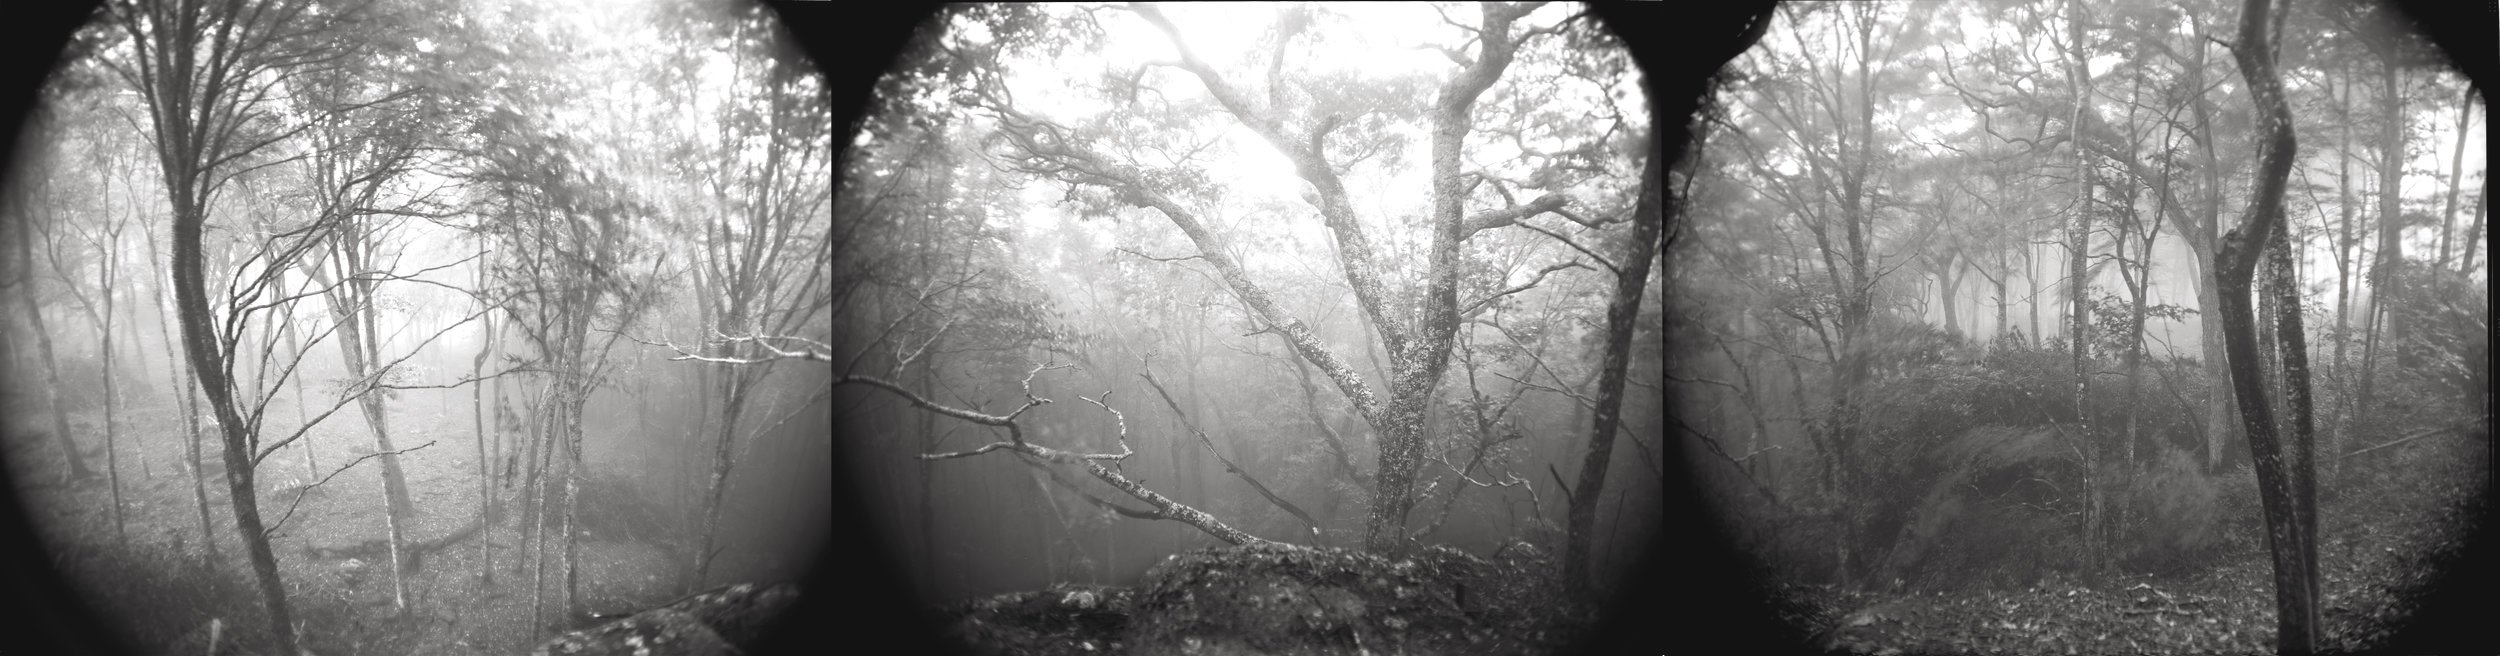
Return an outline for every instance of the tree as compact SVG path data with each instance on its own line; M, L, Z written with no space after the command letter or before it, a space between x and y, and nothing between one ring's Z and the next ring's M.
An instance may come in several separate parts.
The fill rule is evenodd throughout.
M51 331L47 328L39 299L41 290L36 273L33 245L37 240L38 216L49 219L57 217L39 191L48 178L38 178L36 185L18 184L8 197L9 208L20 233L13 238L16 244L15 273L11 280L18 288L16 295L21 310L36 338L37 356L41 358L45 374L44 396L52 423L51 436L62 453L64 462L63 481L72 484L92 480L95 474L87 465L73 438L61 394L62 384ZM39 121L34 127L47 129L52 123Z
M831 247L824 212L830 190L821 182L831 174L830 102L823 83L807 71L799 55L776 29L762 5L723 15L680 14L678 62L661 79L681 101L675 108L692 128L677 147L689 157L679 174L709 181L697 210L696 277L708 291L701 298L705 357L759 361L757 367L711 362L706 392L718 401L719 413L711 444L696 547L687 562L684 588L690 592L704 586L714 551L722 497L729 487L734 453L742 433L759 427L745 423L754 392L774 370L772 350L790 345L758 337L792 335L828 312L834 297L814 255ZM705 113L700 90L709 83L696 74L706 62L725 62L737 83Z
M221 427L231 503L269 617L270 631L282 653L297 650L292 616L259 515L249 453L251 445L235 403L228 372L232 356L214 333L203 279L201 237L212 199L246 160L280 139L264 125L273 117L267 99L285 70L319 61L330 52L314 16L307 16L311 0L276 0L247 7L193 0L141 4L128 0L106 4L107 20L130 40L128 58L104 60L125 83L140 90L148 104L152 137L172 209L171 238L172 275L185 352Z
M2261 154L2252 201L2245 220L2226 235L2217 259L2216 285L2222 292L2222 318L2233 383L2257 473L2275 575L2278 653L2305 654L2314 650L2319 627L2316 558L2316 528L2312 464L2307 456L2309 417L2306 387L2307 371L2299 348L2298 297L2278 298L2278 334L2286 335L2284 377L2290 382L2294 433L2280 436L2261 368L2250 301L2252 277L2274 230L2285 224L2284 189L2298 151L2290 110L2275 63L2278 34L2270 37L2270 0L2246 0L2232 51L2260 114ZM2280 294L2288 285L2269 290Z
M336 327L345 374L356 381L379 381L392 375L383 361L381 317L386 308L378 285L393 277L390 263L401 259L389 250L392 215L428 214L406 206L391 208L378 205L400 180L420 164L418 157L426 136L416 127L440 121L439 112L428 114L417 100L419 89L363 83L358 78L385 78L372 69L331 69L300 76L301 97L314 117L303 134L308 139L304 188L311 190L318 224L333 225L325 240L298 265L321 290ZM405 527L415 519L416 511L389 432L387 400L396 397L395 389L356 395L380 461L395 603L406 608Z
M336 6L313 0L119 2L107 2L102 27L91 37L100 42L98 61L144 100L148 115L146 127L170 206L170 269L184 353L220 430L229 499L279 652L296 651L293 618L268 540L274 525L265 526L257 502L254 469L266 456L304 434L310 424L264 447L260 439L261 411L276 389L241 390L234 368L247 354L235 344L255 318L291 313L293 299L276 286L277 271L296 264L337 225L338 215L321 217L252 245L255 268L212 277L238 280L236 287L220 290L226 313L212 312L203 235L223 191L245 176L298 159L283 155L285 144L313 127L285 109L296 83L359 61L339 53L405 51L416 37L367 2ZM381 388L381 381L368 378L341 396L341 405ZM282 385L294 368L291 360L275 384ZM264 349L260 366L266 369L273 354Z
M1139 77L1170 68L1188 74L1229 117L1290 161L1311 192L1303 198L1337 242L1337 259L1366 324L1386 353L1386 390L1376 390L1244 268L1231 236L1216 228L1194 203L1213 188L1203 171L1183 158L1180 165L1145 164L1118 153L1137 146L1169 148L1176 155L1189 149L1164 143L1118 144L1108 125L1069 126L1024 110L999 80L999 46L973 43L950 54L979 71L982 82L957 99L994 116L1013 168L1024 173L1098 193L1086 202L1106 212L1136 207L1156 211L1188 237L1199 258L1250 311L1260 330L1279 331L1293 343L1295 353L1327 377L1378 435L1381 455L1366 532L1366 548L1383 552L1402 550L1427 428L1423 418L1447 365L1459 319L1458 284L1463 244L1478 233L1567 208L1568 201L1556 193L1490 210L1466 211L1485 192L1544 185L1530 170L1517 179L1464 169L1461 162L1477 100L1501 78L1523 46L1564 29L1563 23L1516 29L1536 6L1485 5L1476 25L1462 25L1475 36L1472 52L1447 51L1462 70L1430 93L1431 104L1417 108L1398 90L1351 96L1339 86L1287 77L1281 64L1311 19L1289 11L1271 36L1263 95L1236 83L1234 76L1196 53L1182 30L1153 5L1128 8L1168 36L1180 58L1134 72ZM1422 221L1429 238L1422 275L1399 281L1382 246L1352 203L1341 168L1382 151L1387 121L1422 119L1430 136L1431 195ZM1150 120L1179 121L1169 97L1137 110ZM1342 152L1329 156L1329 141L1343 129Z
M95 264L96 300L90 300L75 281L77 272L64 269L58 236L46 240L49 259L55 274L68 284L63 287L97 330L100 351L107 478L110 486L114 507L112 511L116 529L122 540L128 541L123 506L123 487L118 466L120 410L114 363L116 350L112 335L117 316L115 300L122 267L120 241L127 222L112 211L108 184L97 185L107 190L100 198L97 234L84 234L85 240L101 256ZM92 153L99 178L108 175L113 151L99 143ZM69 228L85 233L82 222L49 222L56 228ZM57 206L58 200L47 198L45 204ZM49 192L58 188L47 184L43 188Z
M1587 558L1615 432L1620 429L1634 334L1644 290L1648 285L1651 265L1662 244L1665 165L1663 148L1654 138L1643 169L1637 205L1631 216L1631 227L1613 261L1598 260L1598 264L1616 273L1615 287L1607 308L1604 353L1600 373L1588 454L1583 464L1578 485L1572 489L1566 550L1563 556L1565 585L1577 588L1588 584Z
M1781 61L1765 57L1761 64L1790 78L1762 84L1741 106L1761 123L1730 135L1728 141L1742 147L1747 169L1796 220L1812 244L1782 283L1781 313L1812 334L1829 366L1830 403L1809 435L1826 459L1825 484L1840 495L1843 539L1833 546L1843 580L1853 580L1867 560L1850 550L1857 543L1863 519L1852 504L1864 491L1859 451L1869 431L1864 424L1865 389L1873 379L1880 288L1890 268L1881 265L1888 245L1879 239L1880 168L1890 157L1890 140L1874 129L1874 114L1899 94L1898 75L1877 75L1876 61L1898 61L1883 54L1918 36L1914 32L1878 34L1883 8L1875 5L1784 8L1786 17L1814 27L1790 32L1800 51L1810 51L1809 38L1840 44L1843 49L1827 67L1816 61ZM1793 148L1774 148L1778 138L1755 135L1766 130L1794 135ZM1917 24L1917 13L1932 9L1918 6L1904 23Z

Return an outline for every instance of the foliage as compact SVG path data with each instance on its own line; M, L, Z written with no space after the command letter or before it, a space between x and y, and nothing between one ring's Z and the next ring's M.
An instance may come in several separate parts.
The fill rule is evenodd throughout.
M2121 566L2131 570L2175 574L2195 566L2208 564L2223 551L2223 491L2216 476L2207 474L2191 451L2167 447L2142 475L2136 476L2126 499L2136 520L2125 540L2128 552L2121 555Z

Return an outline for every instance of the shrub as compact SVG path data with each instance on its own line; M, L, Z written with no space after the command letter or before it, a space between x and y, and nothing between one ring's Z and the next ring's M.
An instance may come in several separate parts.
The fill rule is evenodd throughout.
M2217 479L2204 473L2191 454L2181 449L2164 449L2159 461L2139 476L2125 498L2130 515L2138 520L2123 530L2126 537L2121 555L2121 566L2140 572L2174 572L2209 558L2220 550L2223 538L2221 487Z

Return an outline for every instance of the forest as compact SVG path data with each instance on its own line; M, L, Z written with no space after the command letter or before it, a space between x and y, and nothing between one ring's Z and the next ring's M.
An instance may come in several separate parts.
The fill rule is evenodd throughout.
M2462 651L2408 637L2464 565L2491 491L2486 95L2451 51L2487 65L2488 45L2443 50L2404 6L2347 0L2063 1L1790 3L1763 12L1758 40L1717 74L1691 123L1692 144L1672 170L1664 320L1671 431L1718 532L1743 553L1767 609L1796 634L1783 648L1854 653L2473 653L2493 648L2485 629Z
M953 5L925 21L882 76L841 160L834 211L836 279L861 281L837 300L836 421L848 480L926 615L950 644L979 654L1372 653L1566 653L1587 645L1636 564L1665 538L1660 501L1665 482L1661 249L1665 167L1640 69L1601 9L1571 4L1131 4Z
M9 654L537 654L780 653L767 628L796 604L831 525L834 315L857 282L833 275L831 94L823 77L769 5L749 2L523 2L504 0L107 0L84 12L21 127L0 207L0 424L10 515L31 525L32 548L7 564Z

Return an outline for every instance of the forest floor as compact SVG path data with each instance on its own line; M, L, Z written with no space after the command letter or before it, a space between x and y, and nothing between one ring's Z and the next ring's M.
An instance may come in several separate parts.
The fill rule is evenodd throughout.
M1055 585L1046 590L1011 593L944 607L937 618L972 653L994 656L1090 656L1104 654L1537 654L1560 652L1587 629L1587 609L1566 603L1550 583L1551 561L1532 547L1507 548L1488 559L1445 547L1432 547L1397 561L1345 549L1276 545L1200 549L1176 555L1153 567L1137 587Z
M1782 585L1774 600L1784 621L1813 633L1808 649L1873 654L2272 654L2275 619L2271 563L2260 540L2245 540L2204 568L2168 576L2117 574L2096 582L2054 576L2023 589L1974 589L1885 592L1845 590L1826 585ZM2428 583L2440 573L2439 565L2456 563L2489 491L2489 441L2452 437L2409 458L2404 473L2366 491L2330 497L2322 510L2320 651L2327 653L2373 652L2390 648L2396 631L2421 610Z
M388 555L361 548L386 538L378 458L360 463L315 488L307 486L374 448L361 414L349 407L313 430L315 469L292 444L271 455L258 469L259 505L264 524L275 528L271 543L305 647L317 654L514 654L581 620L565 618L562 540L539 546L524 542L521 512L508 510L475 534L448 544L407 568L405 609L399 608ZM212 465L207 480L208 520L217 555L211 575L202 576L201 520L190 474L176 467L184 458L178 414L161 407L124 408L117 433L123 526L115 526L113 490L103 476L102 427L74 420L73 431L99 475L93 482L61 486L61 460L51 440L13 440L7 460L31 513L68 577L122 630L122 637L149 653L206 653L205 630L212 619L247 648L260 638L259 597L252 589L224 482ZM628 463L595 463L590 487L583 492L579 587L585 612L630 611L678 597L685 550L669 533L680 520L608 468ZM399 456L417 515L403 530L407 543L442 538L478 522L481 513L476 446L464 393L456 404L411 400L393 404L394 447L413 450ZM724 557L712 579L765 574ZM544 579L529 564L529 545L544 549ZM522 486L517 477L508 488L497 482L496 496L516 499ZM536 602L549 629L535 634L529 619ZM480 557L491 556L493 581L488 582ZM270 414L292 418L292 407L278 405ZM217 459L214 442L204 445L203 458ZM31 427L12 419L16 435ZM533 600L533 582L544 595Z

